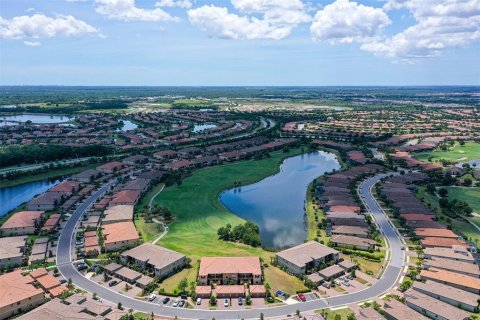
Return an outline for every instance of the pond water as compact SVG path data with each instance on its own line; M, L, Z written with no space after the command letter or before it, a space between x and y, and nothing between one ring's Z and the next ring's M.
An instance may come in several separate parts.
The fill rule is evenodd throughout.
M46 191L55 185L61 182L61 180L41 180L20 185L12 187L0 188L0 217L4 215L10 211L16 208L23 203L31 200L37 195L42 193Z
M63 123L70 121L72 118L67 116L57 115L50 115L28 114L20 114L22 115L4 116L0 116L0 126L10 125L14 125L18 123L22 123L30 120L32 123L39 124Z
M121 131L130 131L135 129L139 126L138 125L128 120L122 120L123 122L123 128L122 126Z
M231 212L247 220L254 221L259 227L263 247L282 248L300 244L308 237L308 220L305 214L306 191L310 182L325 173L340 169L340 165L334 154L320 151L288 158L282 163L279 173L253 184L227 190L220 195L220 201Z
M194 125L192 132L196 133L201 131L206 130L208 129L217 127L217 125L213 124L203 124L199 125Z

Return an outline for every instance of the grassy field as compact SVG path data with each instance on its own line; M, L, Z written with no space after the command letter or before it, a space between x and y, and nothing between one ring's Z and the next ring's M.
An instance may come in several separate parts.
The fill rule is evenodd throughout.
M334 310L328 309L316 310L315 313L323 314L322 313L322 311L325 312L326 317L324 318L327 320L338 320L336 319L346 320L349 314L351 314L354 312L349 308L343 308L341 309ZM340 318L337 317L340 316Z
M457 199L467 202L474 212L480 213L480 188L476 187L466 188L468 187L447 187L449 200Z
M154 222L146 223L143 218L136 218L134 221L136 227L141 236L145 243L146 242L152 242L158 234L159 235L162 231L158 228L162 226Z
M480 143L468 142L463 146L457 143L447 151L437 151L420 153L415 156L420 160L427 161L431 156L433 161L438 161L442 159L455 162L459 162L473 160L480 158Z
M46 172L35 174L31 174L25 173L25 175L16 178L12 180L0 180L0 188L11 187L31 182L62 176L75 174L91 168L95 168L99 164L90 164L88 165L80 166L71 168L67 168L50 170Z
M467 222L462 220L457 219L453 219L446 216L447 215L442 214L439 206L437 197L426 192L425 187L419 187L417 190L417 197L423 198L425 203L431 205L431 209L435 211L440 221L451 225L453 231L459 232L465 235L469 239L473 241L480 241L480 232L474 226ZM446 222L448 218L450 222ZM477 217L473 219L478 219Z

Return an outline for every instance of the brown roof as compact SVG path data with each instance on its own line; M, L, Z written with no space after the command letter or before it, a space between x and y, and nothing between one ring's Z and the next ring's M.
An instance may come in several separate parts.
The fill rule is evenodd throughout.
M464 240L460 240L449 238L429 237L427 237L423 239L422 238L421 242L423 246L438 247L450 247L453 245L462 245L466 246L466 242Z
M209 274L227 274L246 273L250 273L254 275L261 275L260 261L258 257L203 257L200 261L200 265L199 276L206 276Z
M123 165L123 163L114 161L115 162L110 162L102 165L96 168L99 170L112 170L116 168L122 167Z
M480 290L480 279L473 277L448 271L432 268L428 270L421 270L420 277L430 279L435 281L436 280L453 284L459 285L464 287L473 289Z
M438 268L439 269L444 269L455 272L463 273L467 273L480 275L479 266L476 264L448 259L444 259L436 257L432 257L432 259L425 259L423 263L425 266Z
M0 228L1 229L19 228L28 227L34 227L35 223L35 221L39 219L44 212L45 211L19 211L21 212L14 213Z
M196 294L211 294L211 290L212 292L211 286L196 286L196 288L195 290Z
M129 222L121 222L109 224L102 227L103 231L103 235L105 238L104 243L106 244L116 242L132 240L138 240L139 236L133 222L127 221Z
M30 276L34 279L36 279L40 277L44 276L48 274L48 271L45 269L39 269L35 270L31 272L30 271Z
M80 182L74 181L69 181L67 180L55 186L48 191L55 192L60 192L71 193L73 189L74 190L78 189L80 185Z
M39 294L43 294L43 290L39 288L38 289L33 286L33 279L28 276L22 276L21 270L17 270L0 276L0 308L13 304L19 301L27 299L35 296Z
M49 290L60 285L59 281L51 275L49 274L47 274L45 275L35 279L40 285L43 288L47 290Z
M129 190L125 190L119 192L115 194L114 198L111 201L112 204L118 203L122 203L135 204L139 197L141 192Z
M157 269L161 269L185 257L186 256L182 254L150 243L146 243L126 251L122 253L122 256L126 256L131 257L139 261L146 262L152 265Z
M218 295L219 293L230 294L241 294L245 292L245 286L243 285L217 285L215 289L215 291L217 294Z
M254 293L265 294L266 292L265 286L263 285L249 285L249 290L251 294Z
M447 229L421 228L417 228L419 229L415 229L415 234L420 237L433 237L448 238L452 238L457 239L459 236L452 231Z

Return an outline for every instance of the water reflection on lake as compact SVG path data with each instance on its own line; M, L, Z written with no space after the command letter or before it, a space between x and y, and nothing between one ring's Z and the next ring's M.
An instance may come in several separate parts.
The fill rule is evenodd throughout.
M15 125L19 123L23 123L29 121L35 124L43 124L64 123L69 121L73 118L67 116L57 115L50 115L28 114L20 114L22 115L4 116L0 116L0 126L11 125Z
M194 125L192 132L196 133L201 131L206 130L208 129L217 127L217 125L213 124L203 124L199 125Z
M312 180L328 172L339 169L340 165L334 154L320 151L288 158L282 163L279 174L268 177L257 183L227 190L220 195L220 201L225 207L235 214L247 220L254 221L259 227L263 247L281 248L302 243L308 236L308 223L304 214L307 187Z
M42 180L28 183L12 187L0 188L0 217L4 215L10 211L16 208L23 203L29 201L35 197L35 196L44 192L60 182L60 180L55 180L51 181L47 180Z

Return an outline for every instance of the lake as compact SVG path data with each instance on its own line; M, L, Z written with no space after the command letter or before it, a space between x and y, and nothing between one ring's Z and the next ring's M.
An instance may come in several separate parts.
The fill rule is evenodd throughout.
M57 115L50 115L28 114L20 114L22 115L4 116L0 116L0 126L10 125L14 125L19 123L23 123L27 121L30 121L35 124L43 124L64 123L69 121L73 118L67 116Z
M135 129L139 126L138 125L128 120L122 120L123 124L121 131L130 131Z
M10 211L16 208L23 203L31 200L37 195L42 193L46 191L55 185L61 182L60 180L48 181L50 180L42 180L28 183L12 187L0 188L0 217L3 216Z
M192 132L196 133L205 130L212 128L214 128L218 126L214 124L202 124L200 125L194 125Z
M340 169L340 165L335 154L321 151L317 151L285 159L280 168L280 172L253 184L227 190L220 195L220 201L231 212L245 219L253 222L259 226L262 246L273 248L283 248L303 243L308 234L308 221L304 213L306 198L307 187L314 179L328 172Z

